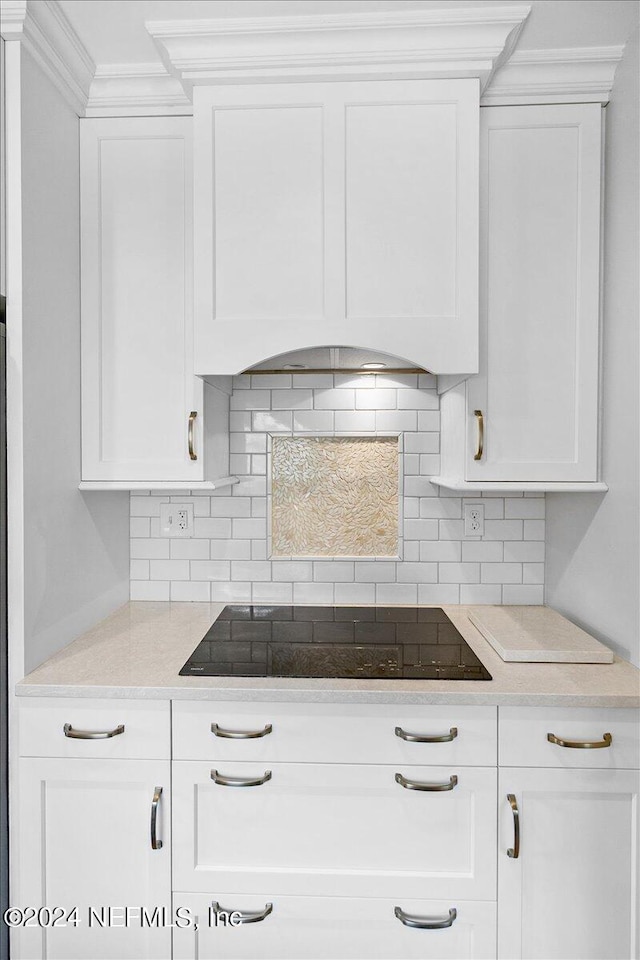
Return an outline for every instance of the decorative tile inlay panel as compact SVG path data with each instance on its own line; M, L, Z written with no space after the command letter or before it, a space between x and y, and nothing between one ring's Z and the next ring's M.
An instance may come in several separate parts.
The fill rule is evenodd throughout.
M399 486L399 449L397 437L285 437L273 436L271 451L271 491L272 557L394 557L398 556Z

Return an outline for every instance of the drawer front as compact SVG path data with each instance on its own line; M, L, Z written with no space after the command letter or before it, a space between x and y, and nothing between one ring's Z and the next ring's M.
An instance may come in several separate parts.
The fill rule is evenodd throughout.
M496 858L496 769L484 768L309 764L231 763L218 758L211 763L180 761L173 763L174 835L174 889L206 892L217 888L250 894L269 888L276 895L450 897L487 900L495 896ZM237 787L223 784L234 778L252 779L257 785ZM412 783L447 788L431 791L407 788ZM397 782L398 774L407 785Z
M332 704L209 702L174 701L172 705L174 758L188 760L223 759L228 761L346 763L381 763L492 766L497 764L497 711L495 707ZM242 738L224 737L225 732L264 735Z
M198 925L198 930L186 928L174 930L174 960L210 960L221 957L231 960L254 960L258 957L270 960L294 957L304 960L342 960L379 958L435 960L488 960L496 956L496 903L442 900L282 897L265 893L254 896L216 893L212 895L194 894L174 894L174 911L181 907ZM224 912L234 910L244 913L264 913L268 902L273 907L263 921L224 926L224 916L209 912L214 900ZM395 915L396 905L404 912L430 922L450 919L450 911L453 907L457 913L450 927L438 929L406 927Z
M640 711L631 709L550 708L500 707L499 712L499 761L501 766L525 766L596 769L638 768L640 764ZM548 735L563 742L558 743L549 740ZM591 748L580 744L595 744Z
M19 740L21 756L77 758L141 759L169 759L171 743L170 732L170 704L167 700L151 702L113 699L35 698L21 701L19 705Z

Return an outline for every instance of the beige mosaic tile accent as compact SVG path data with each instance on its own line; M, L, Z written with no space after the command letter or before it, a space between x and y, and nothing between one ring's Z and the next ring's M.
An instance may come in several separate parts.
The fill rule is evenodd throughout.
M272 489L272 557L396 557L398 553L398 512L399 454L398 437L273 437L271 451Z

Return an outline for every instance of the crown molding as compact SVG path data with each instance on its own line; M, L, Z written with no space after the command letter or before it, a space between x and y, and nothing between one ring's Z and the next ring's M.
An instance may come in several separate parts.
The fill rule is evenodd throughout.
M499 7L482 7L377 13L146 22L146 26L169 73L179 79L188 95L194 85L309 80L476 77L484 88L494 70L500 65L506 49L512 49L531 8L525 5L506 5Z
M517 51L512 54L508 62L497 71L482 96L481 105L508 105L563 102L599 102L604 105L608 102L613 85L615 72L624 50L623 46L596 47Z
M84 113L95 66L85 47L63 12L57 0L2 0L0 20L0 33L5 41L20 41L60 91L74 111L81 117Z
M98 66L91 86L85 112L86 117L152 115L192 115L193 107L179 80L167 73L163 64L157 63L105 64Z

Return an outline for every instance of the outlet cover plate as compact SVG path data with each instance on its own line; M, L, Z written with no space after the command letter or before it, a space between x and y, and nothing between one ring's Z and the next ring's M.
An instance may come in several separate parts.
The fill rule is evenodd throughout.
M193 537L194 527L194 505L190 503L171 503L160 503L160 536L171 538L188 538Z
M478 538L484 536L484 530L485 508L483 503L464 503L464 509L463 513L464 519L464 536Z

